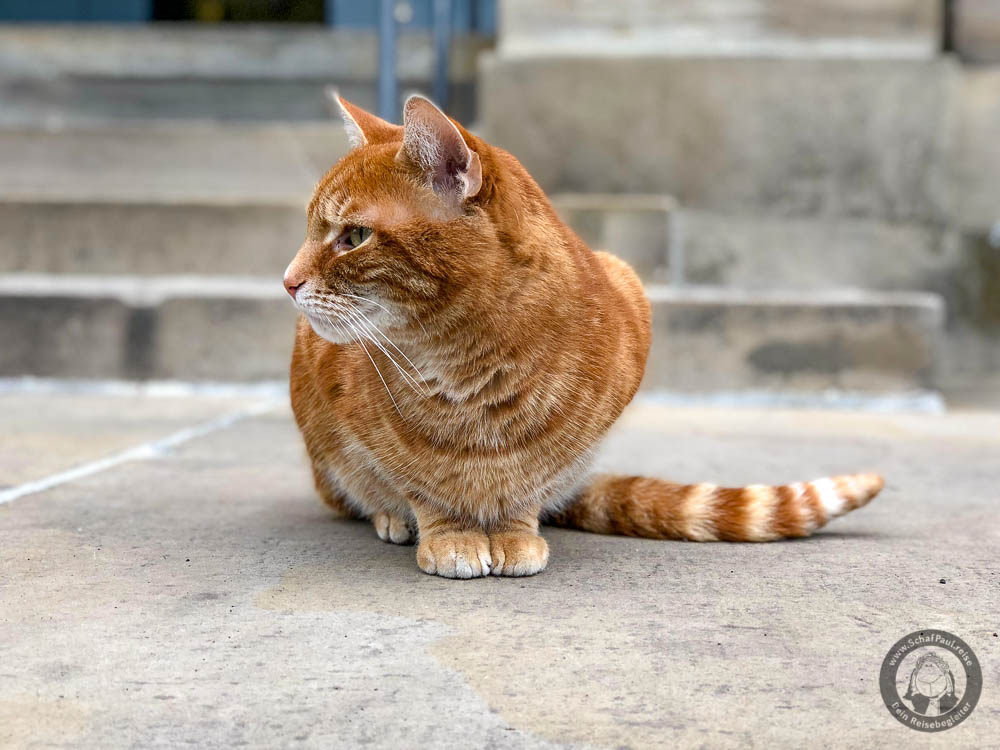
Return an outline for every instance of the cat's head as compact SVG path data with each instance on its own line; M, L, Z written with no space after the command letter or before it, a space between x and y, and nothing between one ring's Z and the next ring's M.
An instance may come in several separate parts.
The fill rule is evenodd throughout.
M404 105L404 126L393 125L331 94L343 118L352 149L321 179L309 204L306 239L284 274L284 286L317 333L333 342L344 343L364 332L366 325L404 327L458 295L474 294L504 271L501 246L503 200L497 200L498 183L495 151L456 123L425 98L412 95Z

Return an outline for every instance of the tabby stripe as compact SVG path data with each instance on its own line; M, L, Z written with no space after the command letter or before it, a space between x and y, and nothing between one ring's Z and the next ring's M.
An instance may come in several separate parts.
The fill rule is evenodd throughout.
M810 500L809 496L803 483L799 482L791 485L787 488L794 494L795 502L799 509L801 522L801 532L803 536L807 536L826 521L824 517L817 516L816 503Z
M828 521L828 517L814 482L805 482L804 487L806 501L812 512L813 519L816 524L817 528L825 525Z
M776 511L773 529L776 534L781 537L795 537L804 536L809 514L808 508L803 507L798 491L792 486L781 486L776 488L776 492L779 498L779 502Z
M775 520L775 513L779 499L774 487L763 485L749 485L742 489L746 497L747 511L747 519L745 525L745 535L748 540L761 541L775 538L774 524Z
M719 537L715 521L716 509L715 501L718 486L708 483L687 486L683 499L681 513L681 532L685 537L694 541L717 541Z
M738 488L718 488L715 494L715 501L717 512L715 519L719 538L723 540L740 541L745 539L745 531L747 512L743 490Z

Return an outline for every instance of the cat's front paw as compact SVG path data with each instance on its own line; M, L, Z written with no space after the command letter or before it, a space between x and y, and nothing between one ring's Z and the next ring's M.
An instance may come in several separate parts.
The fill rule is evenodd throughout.
M409 544L413 543L415 535L410 523L407 519L385 513L376 513L372 519L375 530L381 540L398 544Z
M417 551L417 564L424 572L450 578L471 578L489 575L491 571L490 539L484 532L477 530L462 531L448 530L434 532L421 537Z
M544 538L534 533L519 530L494 533L490 535L490 555L492 559L491 571L492 575L513 576L530 576L542 571L546 567L549 556L548 546Z

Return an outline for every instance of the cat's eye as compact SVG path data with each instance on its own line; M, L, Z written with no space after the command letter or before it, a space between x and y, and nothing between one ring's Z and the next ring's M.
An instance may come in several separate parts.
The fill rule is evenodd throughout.
M372 235L372 229L364 227L355 227L347 234L347 244L352 248L356 248L367 240Z
M358 247L370 238L373 233L372 229L365 227L352 227L341 232L332 243L332 248L335 253L339 254L347 252Z

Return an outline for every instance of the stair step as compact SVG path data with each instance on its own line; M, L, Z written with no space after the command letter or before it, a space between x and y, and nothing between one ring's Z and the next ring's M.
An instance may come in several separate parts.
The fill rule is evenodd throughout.
M375 30L288 24L215 25L175 23L147 25L0 25L0 101L0 125L88 125L154 118L265 121L330 119L323 88L332 84L361 106L374 109L378 58ZM465 120L473 119L476 53L492 44L487 37L458 33L452 40L450 66L451 112ZM405 31L399 37L397 67L402 91L429 87L434 67L433 41L429 31Z
M0 374L84 378L250 381L286 378L296 314L278 278L218 277L132 277L14 274L0 276Z
M287 173L285 179L301 183L300 195L286 198L265 194L258 197L239 185L222 185L214 196L195 193L189 199L174 185L147 185L145 191L125 197L113 186L105 197L68 199L64 186L47 193L21 186L21 199L8 195L0 200L0 272L149 275L171 274L280 275L294 255L304 236L307 192L321 172L317 167L312 174ZM669 238L676 205L670 197L659 195L588 195L565 194L552 197L556 210L592 248L610 250L627 260L644 279L665 281ZM190 171L193 177L199 174L196 164Z
M641 278L648 281L666 281L669 277L668 270L671 246L677 247L679 229L677 222L678 206L671 196L660 194L603 193L597 194L563 193L550 196L550 200L557 213L592 249L609 251L626 260L636 271Z
M633 54L643 41L658 41L655 51L690 49L722 51L756 49L775 55L775 47L796 45L806 54L816 54L816 48L832 44L907 45L929 55L935 53L941 34L941 4L935 0L865 0L859 3L840 0L677 0L666 2L631 1L610 3L557 0L505 0L498 7L501 44L507 48L522 49L547 43L547 49L619 49Z
M729 212L686 210L682 211L686 281L694 284L759 289L859 288L945 291L947 279L959 278L968 262L955 241L941 227L913 222L894 223L871 219L814 217L789 217Z
M161 123L105 126L86 130L0 130L0 196L6 201L68 203L204 203L212 205L251 202L306 203L318 178L346 151L347 141L340 121L309 124Z
M256 381L286 378L296 315L277 278L229 277L130 277L10 274L0 278L0 376L218 381ZM643 390L700 393L777 389L816 393L837 389L876 394L901 392L933 385L933 355L943 318L943 305L934 294L842 291L807 293L745 293L713 288L676 289L654 285L647 288L654 308L654 341Z
M875 292L850 289L784 292L756 292L713 287L676 288L655 285L646 287L653 306L653 343L643 387L648 391L664 390L699 393L747 389L804 392L842 391L886 393L933 387L935 353L944 322L944 303L937 295L917 292Z
M203 202L41 201L0 201L0 272L132 275L195 274L222 275L240 274L279 277L298 249L305 234L305 199L292 201L212 203Z

